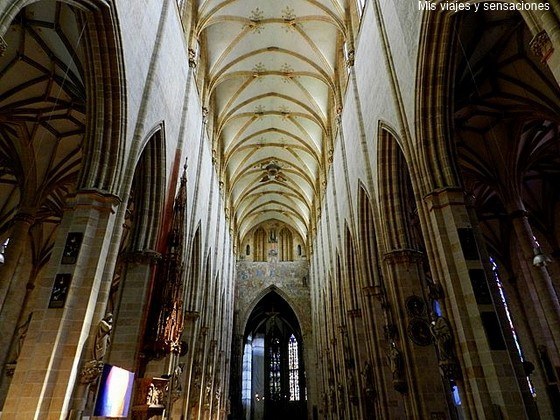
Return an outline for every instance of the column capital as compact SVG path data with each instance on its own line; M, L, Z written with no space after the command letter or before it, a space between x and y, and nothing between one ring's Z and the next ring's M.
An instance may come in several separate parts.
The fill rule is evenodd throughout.
M456 205L464 206L466 202L465 196L465 192L462 188L458 187L445 187L436 189L425 195L423 199L428 205L430 211L435 209L439 209L444 207Z
M23 222L27 224L32 225L35 221L35 212L33 211L19 211L14 217L14 222Z
M197 311L186 311L185 314L185 319L188 320L194 321L198 319L200 315L201 314Z
M416 263L420 261L424 258L424 254L420 251L412 249L396 249L385 253L383 257L386 262L392 265L395 265L403 263L408 264Z
M141 250L143 251L137 250L139 251L133 251L125 254L124 258L128 262L139 264L149 264L154 265L162 259L162 254L158 252L151 250Z
M523 209L519 209L509 212L508 217L511 219L523 218L527 218L529 214L529 213L527 210Z
M545 30L540 31L542 32L537 33L529 43L529 46L534 54L541 59L541 63L546 63L554 51L554 48L551 40L548 34Z
M95 208L101 211L114 213L116 207L121 203L121 199L117 196L109 192L93 188L91 189L83 189L77 192L69 201L70 202L69 207L78 208Z
M362 312L360 308L356 308L347 311L349 317L352 318L359 318L362 316Z

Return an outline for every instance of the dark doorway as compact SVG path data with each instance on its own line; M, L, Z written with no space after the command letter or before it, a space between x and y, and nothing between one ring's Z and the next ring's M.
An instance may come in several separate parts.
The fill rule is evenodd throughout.
M271 291L257 304L248 321L244 336L244 347L242 373L242 401L245 420L278 420L282 419L301 420L307 419L307 404L303 355L303 343L300 327L294 312L287 302L275 292Z

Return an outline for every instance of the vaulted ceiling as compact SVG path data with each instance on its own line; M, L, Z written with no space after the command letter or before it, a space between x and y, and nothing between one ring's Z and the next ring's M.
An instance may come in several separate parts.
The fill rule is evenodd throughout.
M340 65L345 35L345 0L302 0L258 1L236 0L199 0L196 33L201 49L206 101L211 112L213 145L218 161L230 210L239 240L252 228L267 220L279 220L295 228L304 238L308 236L332 147L333 122L339 102L339 89Z

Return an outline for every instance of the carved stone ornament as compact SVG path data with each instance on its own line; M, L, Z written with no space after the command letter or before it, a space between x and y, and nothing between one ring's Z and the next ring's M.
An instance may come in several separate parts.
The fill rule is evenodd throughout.
M530 41L529 45L534 54L541 59L541 62L545 63L550 57L554 51L552 43L546 31L543 30L534 36L534 38Z
M453 344L453 335L450 323L446 318L432 314L432 320L430 328L436 346L439 363L440 372L443 377L452 380L460 378L460 369L455 354Z
M393 388L398 392L402 394L406 393L408 389L407 385L405 381L403 373L404 363L402 355L400 351L397 347L395 342L391 341L388 346L386 355L389 366L392 374L393 384Z
M189 48L188 51L188 59L189 67L194 68L196 68L198 63L197 62L197 54L195 49L191 48Z
M95 360L91 360L86 362L82 368L79 375L79 382L82 384L91 384L96 381L101 374L103 370L104 363L101 361Z
M3 37L0 36L0 56L2 56L4 55L6 51L8 46L6 42Z

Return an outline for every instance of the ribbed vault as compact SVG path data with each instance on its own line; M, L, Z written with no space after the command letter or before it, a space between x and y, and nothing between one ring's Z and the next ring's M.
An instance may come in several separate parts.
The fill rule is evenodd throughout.
M83 27L73 9L60 2L47 1L40 4L28 6L17 15L6 34L7 48L0 63L0 179L0 237L8 235L16 213L32 214L36 222L31 232L35 262L40 265L46 261L54 240L54 231L61 218L66 197L70 192L74 191L81 165L82 145L85 129L86 90L84 85L83 52L80 46L80 40L83 36Z
M319 1L314 0L266 2L204 0L198 2L198 23L195 32L201 48L201 62L204 66L206 102L213 115L213 145L239 240L257 224L273 219L288 223L306 239L312 222L320 183L325 171L332 140L332 124L337 106L338 65L345 37L345 2L341 0Z

